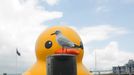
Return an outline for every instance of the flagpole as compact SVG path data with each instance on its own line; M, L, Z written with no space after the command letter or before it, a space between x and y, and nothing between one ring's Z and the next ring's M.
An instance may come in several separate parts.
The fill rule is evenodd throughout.
M97 59L96 52L96 48L95 50L95 70L97 73ZM96 75L96 73L94 74Z
M16 48L16 54L17 52L16 57L16 75L18 74L18 56L21 56L21 54L18 50L18 48Z
M17 69L18 67L17 60L18 62L17 57L17 53L16 56L16 75L17 75ZM16 53L18 49L16 47Z

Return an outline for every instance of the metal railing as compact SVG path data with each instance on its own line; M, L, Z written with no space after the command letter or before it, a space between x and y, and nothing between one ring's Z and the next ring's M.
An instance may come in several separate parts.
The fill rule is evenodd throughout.
M13 73L1 73L0 75L21 75L21 73L17 74Z
M90 71L94 74L92 75L113 75L113 71L111 70L98 70L96 71Z

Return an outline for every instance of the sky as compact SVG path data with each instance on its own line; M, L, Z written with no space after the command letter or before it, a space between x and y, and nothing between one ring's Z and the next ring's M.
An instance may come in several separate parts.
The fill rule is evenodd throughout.
M6 72L7 73L13 73L17 72L22 73L25 71L36 62L35 53L35 42L40 33L51 26L60 25L68 26L74 29L80 36L84 44L84 54L83 63L89 71L90 70L108 70L112 69L113 66L123 65L127 63L129 59L134 59L134 45L133 47L134 42L133 37L134 39L134 23L133 18L134 20L134 0L1 0L0 3L0 73ZM16 48L18 48L21 54L19 58L16 54ZM95 64L95 52L96 54L96 67ZM16 67L16 61L17 62L17 66L19 67Z

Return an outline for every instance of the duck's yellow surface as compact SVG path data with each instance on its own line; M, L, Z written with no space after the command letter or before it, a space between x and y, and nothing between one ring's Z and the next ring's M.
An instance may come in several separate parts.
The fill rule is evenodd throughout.
M60 50L62 47L58 44L56 40L56 36L52 36L51 34L57 30L60 30L64 36L65 36L71 41L78 45L80 45L81 40L77 33L75 31L68 27L64 26L54 26L50 28L49 28L42 33L37 40L35 50L36 48L36 54L37 62L32 66L34 67L32 67L23 74L26 75L44 75L48 74L45 72L47 72L46 67L46 60L47 56L54 54L57 51L55 50ZM79 49L80 52L77 56L76 54L77 60L77 75L92 75L89 70L85 69L85 68L82 63L83 54L84 50L80 48ZM47 48L44 46L48 43L45 42L50 41L51 41L52 45L48 46L51 48Z

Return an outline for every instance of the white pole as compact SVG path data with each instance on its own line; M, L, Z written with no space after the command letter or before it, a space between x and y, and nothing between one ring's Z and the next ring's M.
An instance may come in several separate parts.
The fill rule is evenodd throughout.
M16 54L16 71L16 75L18 75L18 54ZM16 48L16 53L18 52L18 48Z
M95 70L97 73L97 59L96 52L96 48L95 50ZM96 73L95 72L95 74L96 74Z
M17 53L16 55L16 75L17 75L18 64L17 63ZM17 47L16 50L17 52Z

